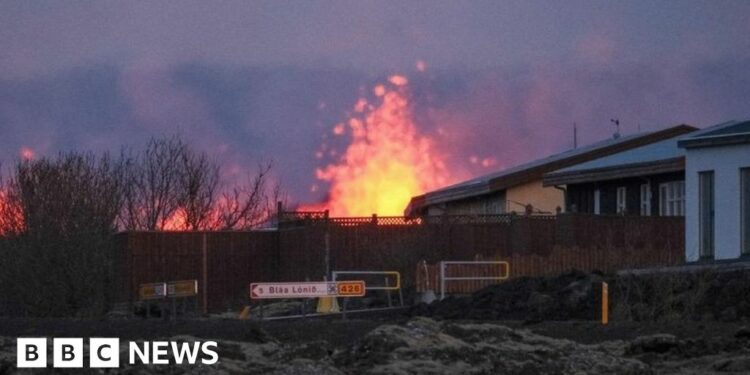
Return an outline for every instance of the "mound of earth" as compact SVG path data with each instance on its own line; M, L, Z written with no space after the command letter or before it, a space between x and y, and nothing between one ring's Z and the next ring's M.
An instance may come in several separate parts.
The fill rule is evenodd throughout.
M557 373L586 374L616 373L621 374L639 374L648 372L648 366L637 360L621 357L605 346L591 346L537 335L525 330L516 330L495 324L438 322L427 318L416 318L403 325L384 325L374 330L348 351L337 354L334 359L337 364L352 373L377 374L549 374Z
M560 320L579 319L592 320L597 319L600 304L601 282L605 280L603 276L595 273L572 272L561 276L549 277L521 277L482 289L469 296L447 298L428 305L418 305L412 311L413 315L433 316L445 319L500 320Z
M736 270L727 272L706 271L692 272L669 272L640 275L604 275L597 273L572 272L558 276L542 277L520 277L482 289L469 296L451 297L428 304L418 305L412 309L412 316L430 316L446 319L493 320L522 320L531 322L547 320L598 320L601 314L601 282L609 283L610 317L614 319L638 321L693 320L734 322L750 319L750 270Z

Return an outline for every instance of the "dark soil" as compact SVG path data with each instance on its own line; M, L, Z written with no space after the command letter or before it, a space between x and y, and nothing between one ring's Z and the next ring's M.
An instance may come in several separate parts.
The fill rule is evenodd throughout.
M123 320L41 319L0 318L0 336L15 337L118 337L124 340L151 339L183 335L207 338L259 343L275 340L284 343L297 344L324 341L330 346L339 348L349 346L375 328L385 323L399 323L405 321L407 317L393 317L388 320L338 319L315 319L265 322L261 323L228 319L200 319L175 322L137 319ZM681 321L656 323L615 321L606 326L594 321L545 321L531 324L527 321L510 320L493 322L513 328L527 329L535 333L555 338L562 338L587 344L613 340L630 340L640 336L662 333L672 334L681 339L696 338L730 337L743 327L743 323L729 322L701 322Z
M411 311L412 315L448 319L493 320L523 320L530 323L552 320L599 320L601 315L602 282L609 283L610 316L613 320L649 322L678 321L705 321L740 322L750 320L750 270L736 270L728 272L708 271L617 276L594 273L573 272L553 277L520 277L500 284L489 286L468 296L452 297L429 304L416 305Z
M202 319L184 320L175 322L152 319L89 320L85 319L48 319L0 318L0 336L17 337L117 337L123 340L151 339L185 335L203 338L259 343L275 340L292 343L311 342L323 340L334 346L347 346L384 322L380 320L329 320L315 319L259 322L230 319Z
M527 329L535 333L549 337L567 339L581 343L588 344L600 343L605 341L620 340L628 341L641 336L663 333L671 334L681 339L700 338L710 339L717 337L731 337L744 328L743 323L707 322L675 321L658 323L650 322L611 322L604 327L600 322L582 321L548 321L531 324L521 321L503 321L498 323L514 328Z

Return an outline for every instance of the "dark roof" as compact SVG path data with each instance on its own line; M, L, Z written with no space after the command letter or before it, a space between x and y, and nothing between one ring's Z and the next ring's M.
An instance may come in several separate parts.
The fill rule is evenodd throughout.
M677 146L679 140L688 137L693 133L688 133L600 158L545 174L543 181L543 186L563 185L617 179L621 178L645 176L662 173L684 171L684 162L685 150Z
M686 148L695 148L710 147L750 143L750 120L744 120L742 121L732 121L723 123L709 127L697 132L691 136L679 141L678 146Z
M669 159L665 159L621 165L614 165L606 167L580 170L574 170L565 172L548 174L544 176L543 182L544 186L562 185L609 180L632 177L638 177L664 173L684 171L685 167L685 158L682 156Z
M405 210L405 216L411 216L421 214L429 206L450 201L454 201L488 194L537 180L541 180L544 174L556 170L619 152L670 138L696 130L694 127L684 124L657 131L641 133L614 139L609 139L579 148L567 151L463 182L424 194L413 198Z

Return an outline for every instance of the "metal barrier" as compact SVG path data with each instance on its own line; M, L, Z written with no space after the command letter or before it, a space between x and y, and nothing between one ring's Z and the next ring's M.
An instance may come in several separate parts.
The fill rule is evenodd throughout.
M446 283L452 281L499 281L507 279L510 274L510 264L505 261L442 261L439 263L440 275L440 298L441 300L445 298L446 290ZM499 269L498 276L447 276L447 268L452 265L498 265ZM503 270L505 271L503 275Z
M386 291L388 306L392 308L391 291L398 291L400 306L404 306L403 296L401 286L401 277L400 272L396 271L332 271L332 281L337 281L338 277L342 275L380 275L384 276L384 285L374 285L371 283L366 283L365 290L381 290ZM391 286L389 281L389 277L393 277L395 280L395 285Z

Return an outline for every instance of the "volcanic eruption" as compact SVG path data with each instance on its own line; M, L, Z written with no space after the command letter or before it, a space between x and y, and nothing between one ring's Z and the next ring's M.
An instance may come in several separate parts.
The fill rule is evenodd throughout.
M332 130L333 136L350 137L350 143L334 162L316 170L316 178L330 184L327 201L321 204L303 206L302 209L329 209L331 216L366 216L374 213L386 216L402 214L411 197L445 185L451 181L446 166L446 155L438 150L433 139L419 131L414 119L407 77L393 74L386 82L376 85L372 90L373 98L369 100L363 97L356 102L351 115L346 121L335 125Z

